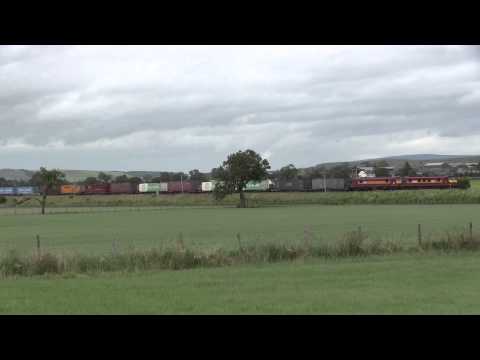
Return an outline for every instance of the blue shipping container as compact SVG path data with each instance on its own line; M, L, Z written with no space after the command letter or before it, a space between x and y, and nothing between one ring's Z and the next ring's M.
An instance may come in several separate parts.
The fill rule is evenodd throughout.
M15 195L15 188L13 187L0 187L0 195Z
M37 189L33 187L17 187L16 190L16 194L19 195L32 195L36 193L37 193Z

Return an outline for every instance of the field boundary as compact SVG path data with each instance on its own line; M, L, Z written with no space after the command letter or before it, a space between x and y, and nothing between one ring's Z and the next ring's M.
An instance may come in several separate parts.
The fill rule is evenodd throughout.
M360 257L406 253L412 254L417 253L439 252L447 254L452 252L480 250L480 236L472 231L471 222L468 230L454 233L448 232L443 236L426 239L422 236L420 224L418 228L418 243L414 246L407 247L396 241L377 239L372 239L360 229L346 233L340 241L333 244L313 245L311 234L306 231L303 241L295 245L276 244L272 243L252 246L242 246L241 235L237 233L238 248L233 250L218 249L213 251L194 251L186 248L182 236L177 240L175 248L160 249L156 248L141 251L133 249L125 252L119 252L114 242L112 246L112 252L107 255L84 255L80 254L66 255L57 254L50 252L42 253L40 238L37 235L35 252L29 256L21 256L14 250L10 251L0 259L0 274L4 277L70 273L89 274L124 271L128 272L154 270L181 270L199 268L228 266L246 264L270 263L311 258L322 258L327 259Z

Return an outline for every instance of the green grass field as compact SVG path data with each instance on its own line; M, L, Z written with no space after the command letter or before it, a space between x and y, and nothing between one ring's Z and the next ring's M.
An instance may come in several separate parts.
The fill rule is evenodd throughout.
M480 291L480 253L462 253L445 255L406 255L323 261L319 260L302 262L230 267L225 268L151 272L124 274L106 274L94 277L78 276L72 278L48 277L6 279L0 280L0 313L5 314L476 314L480 313L480 303L477 298Z
M471 180L471 190L480 190L480 179L474 179L476 180Z
M148 248L173 245L181 233L186 247L207 249L238 247L237 233L240 233L242 243L245 245L262 242L296 243L303 240L305 229L313 231L314 241L321 242L335 241L348 231L355 230L359 226L370 235L412 243L416 241L418 223L422 224L424 237L431 233L439 233L449 230L463 230L471 220L475 228L480 225L480 205L471 205L378 205L326 206L310 205L290 207L273 207L248 209L226 208L172 208L138 211L116 211L72 214L0 216L0 252L9 249L16 249L22 252L30 252L35 248L35 235L40 234L42 248L46 250L65 253L78 252L91 253L108 252L112 250L112 244L115 240L121 249L136 248Z
M383 205L412 204L480 204L480 182L474 182L472 188L467 190L455 189L433 190L370 191L338 192L273 192L247 193L248 207L260 207L286 205L352 205L379 204ZM239 201L238 194L230 195L220 201L216 201L212 195L207 193L197 194L161 194L157 196L153 194L115 195L48 196L47 212L56 211L63 208L69 208L73 210L81 208L110 207L124 208L129 207L150 207L209 206L235 207ZM8 197L6 204L0 205L0 214L11 213L32 213L39 212L38 202L31 200L15 207L15 200L21 200L26 198L18 198Z

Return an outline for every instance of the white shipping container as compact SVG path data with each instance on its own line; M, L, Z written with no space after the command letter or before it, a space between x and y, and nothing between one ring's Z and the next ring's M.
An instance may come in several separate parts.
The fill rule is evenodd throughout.
M166 182L161 182L160 185L160 192L168 192L168 183Z
M201 186L202 190L202 192L209 192L213 191L214 187L214 182L202 182Z

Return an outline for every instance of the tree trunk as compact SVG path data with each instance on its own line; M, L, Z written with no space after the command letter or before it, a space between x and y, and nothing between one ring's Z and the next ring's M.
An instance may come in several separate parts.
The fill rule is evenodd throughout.
M41 206L41 214L43 215L45 214L46 200L47 196L45 193L42 197Z
M240 202L239 207L242 208L246 208L246 200L245 195L243 191L244 190L240 190L239 195L240 193Z

